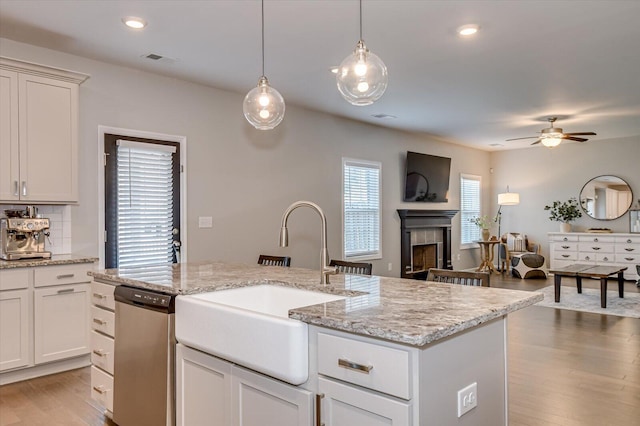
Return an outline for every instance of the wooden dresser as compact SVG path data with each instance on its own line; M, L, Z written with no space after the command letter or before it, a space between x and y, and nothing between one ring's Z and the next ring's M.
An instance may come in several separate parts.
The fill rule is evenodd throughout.
M619 265L628 267L624 274L626 280L637 280L638 276L635 265L640 264L640 234L620 233L581 233L575 232L567 233L553 232L548 234L550 246L550 269L556 269L574 263L601 265Z

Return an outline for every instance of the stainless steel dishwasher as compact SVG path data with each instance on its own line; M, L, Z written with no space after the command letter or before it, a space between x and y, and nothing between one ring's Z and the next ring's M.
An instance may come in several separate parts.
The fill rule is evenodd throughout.
M115 327L113 420L120 426L175 426L175 296L166 294L122 285L115 288Z

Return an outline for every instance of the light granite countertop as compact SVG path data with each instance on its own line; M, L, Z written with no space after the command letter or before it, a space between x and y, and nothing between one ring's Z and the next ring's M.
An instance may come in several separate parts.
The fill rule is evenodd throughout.
M23 259L6 261L8 260L0 260L0 270L6 269L33 267L70 264L89 263L97 262L99 259L95 257L83 256L68 254L62 255L54 255L49 259Z
M311 324L420 347L495 319L531 305L543 299L540 293L503 289L465 286L396 278L342 274L330 276L330 285L319 284L319 272L315 270L217 262L200 262L161 267L148 267L125 270L113 269L89 272L96 280L105 280L117 285L122 284L179 295L186 295L260 284L274 284L349 296L343 300L289 310L289 317Z

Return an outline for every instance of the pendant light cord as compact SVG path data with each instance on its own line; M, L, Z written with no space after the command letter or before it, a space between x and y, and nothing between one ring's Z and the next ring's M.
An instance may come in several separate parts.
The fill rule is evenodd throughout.
M358 39L362 40L362 0L359 1L360 15L360 38Z
M261 21L262 27L262 76L266 75L265 74L265 70L264 72L265 66L265 57L264 50L265 52L264 43L264 0L262 0L261 4L262 8L261 14L262 18L262 23Z

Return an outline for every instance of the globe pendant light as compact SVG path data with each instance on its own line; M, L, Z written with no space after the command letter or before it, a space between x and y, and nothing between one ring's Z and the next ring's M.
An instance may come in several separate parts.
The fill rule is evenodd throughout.
M353 53L343 60L336 75L337 87L342 96L350 103L357 106L363 106L372 104L382 96L387 88L388 80L388 75L386 66L379 57L368 50L362 38L362 0L360 0L360 38Z
M282 122L285 112L285 103L283 98L279 92L268 84L269 82L264 72L264 0L262 0L262 76L259 78L257 86L248 92L244 99L243 106L244 115L248 122L257 129L262 130L269 130L274 128Z

